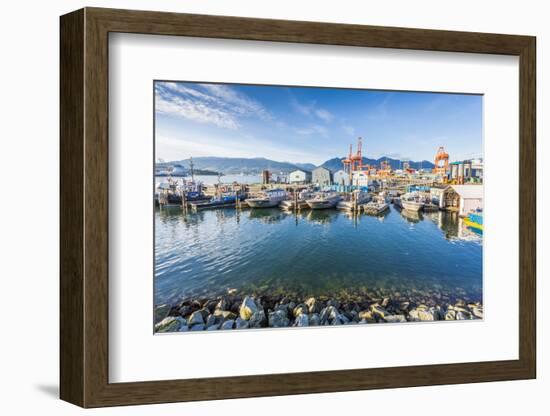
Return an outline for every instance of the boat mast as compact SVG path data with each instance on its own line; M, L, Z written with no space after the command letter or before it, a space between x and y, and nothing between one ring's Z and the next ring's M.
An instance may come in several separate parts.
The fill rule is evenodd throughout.
M190 168L192 181L194 182L194 166L193 161L191 156L190 159Z

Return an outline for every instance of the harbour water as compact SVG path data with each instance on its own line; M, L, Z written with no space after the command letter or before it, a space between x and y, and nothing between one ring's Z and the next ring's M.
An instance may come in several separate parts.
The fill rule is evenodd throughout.
M256 293L285 295L298 293L302 296L332 296L359 288L389 289L393 291L426 292L441 291L452 298L460 298L476 302L482 302L482 238L467 229L457 215L449 212L440 212L411 215L391 207L384 216L352 215L334 210L312 211L306 210L296 214L283 212L279 209L245 209L240 211L233 208L183 213L181 208L164 208L155 210L155 304L175 304L185 299L215 297L232 289L244 294Z

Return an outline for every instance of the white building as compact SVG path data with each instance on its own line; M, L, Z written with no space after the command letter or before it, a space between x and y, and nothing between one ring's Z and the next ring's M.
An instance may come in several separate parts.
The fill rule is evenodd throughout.
M362 186L369 186L369 176L367 171L353 171L352 176L352 185L355 186L361 187Z
M465 216L475 211L483 209L483 203L484 187L481 185L452 185L453 190L459 195L459 199L458 212L460 216Z
M333 180L335 185L339 185L348 186L350 185L350 178L348 172L347 174L344 170L340 170L336 172L335 172L333 176Z
M306 171L302 170L295 170L289 174L289 183L299 183L299 184L312 182L311 181L312 176L311 172Z

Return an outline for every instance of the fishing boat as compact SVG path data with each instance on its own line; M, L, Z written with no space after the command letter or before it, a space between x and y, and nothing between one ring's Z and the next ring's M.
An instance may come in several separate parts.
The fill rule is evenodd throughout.
M371 195L364 191L358 190L359 191L354 191L347 196L349 197L337 203L337 208L343 210L354 210L356 206L358 208L363 204L365 204L371 201L372 199Z
M282 189L272 189L270 190L262 191L258 196L251 198L246 199L245 202L252 208L265 208L274 207L287 198L287 192Z
M408 193L400 197L401 206L405 209L411 211L418 212L422 210L425 204L423 199L417 192L411 192L413 193Z
M482 232L483 230L483 215L480 213L471 213L463 220L465 225L470 228Z
M238 201L244 201L245 197L235 192L225 192L217 196L205 201L196 201L190 203L191 208L195 211L210 209L222 208L229 207L234 207Z
M379 215L383 213L389 209L389 205L384 197L378 196L371 201L363 205L363 211L368 214L375 215Z
M327 191L322 191L314 194L313 198L306 200L307 205L312 209L316 210L317 209L322 209L333 208L343 199L337 192Z
M292 210L297 209L310 208L305 200L313 198L314 194L312 191L306 189L298 193L297 198L290 197L290 198L280 202L279 207L285 210Z

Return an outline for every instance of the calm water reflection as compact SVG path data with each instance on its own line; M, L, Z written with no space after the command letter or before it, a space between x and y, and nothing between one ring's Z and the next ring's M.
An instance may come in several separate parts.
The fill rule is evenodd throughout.
M459 290L476 297L481 297L482 277L482 238L464 227L456 215L444 212L417 214L397 211L393 207L383 216L354 215L333 210L303 211L297 215L276 209L237 210L225 209L183 214L181 209L164 209L155 211L155 300L157 304L176 301L183 297L202 295L209 296L231 288L270 291L299 290L313 295L324 294L360 285L364 286L416 288L445 287L450 290Z

